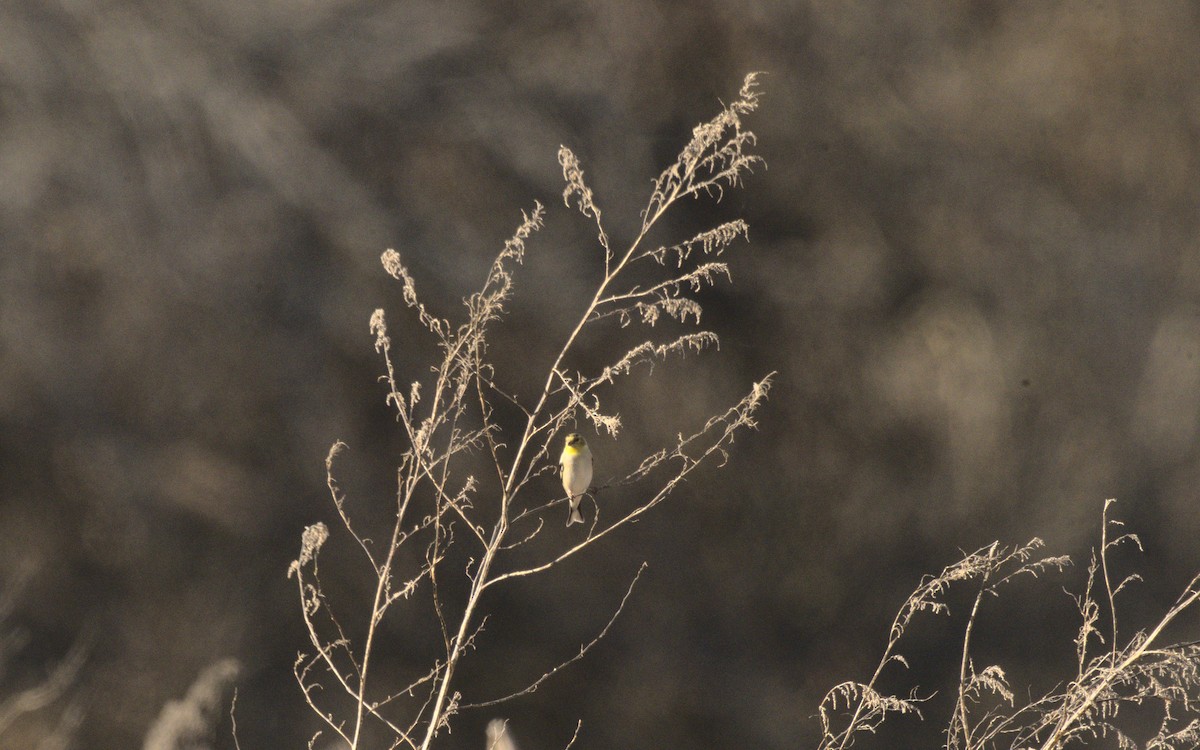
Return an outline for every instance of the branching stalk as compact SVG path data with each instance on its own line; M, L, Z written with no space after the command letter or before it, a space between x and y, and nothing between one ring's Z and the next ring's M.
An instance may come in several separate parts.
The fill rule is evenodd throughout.
M442 350L429 379L402 389L383 312L374 313L369 324L386 369L387 398L407 443L398 468L396 514L386 548L376 547L352 522L350 506L334 479L333 459L344 446L336 443L327 462L328 486L343 528L365 554L375 579L360 643L350 636L330 608L316 565L319 553L330 532L320 523L306 529L300 556L288 572L296 575L302 614L315 655L298 657L295 676L313 712L353 750L365 747L372 723L389 735L392 746L429 750L457 712L523 696L581 657L607 633L632 592L632 586L601 633L574 657L549 670L527 687L501 699L465 704L455 678L484 623L483 594L496 584L548 570L648 512L709 458L725 458L737 434L755 426L755 415L769 389L774 372L753 385L747 397L674 445L648 455L628 476L639 481L658 477L657 489L638 495L623 490L630 482L612 485L613 500L629 504L606 526L595 517L583 538L567 537L543 562L516 568L501 561L501 552L523 545L552 528L542 516L558 502L544 502L544 494L517 505L532 480L548 472L553 442L567 425L586 420L613 437L621 427L618 416L604 414L601 395L641 362L716 346L716 335L702 331L636 348L590 377L567 369L584 330L616 318L625 326L637 318L651 327L662 313L683 323L700 320L700 303L686 295L730 277L729 265L702 259L722 252L749 232L743 221L728 222L671 247L642 251L647 237L680 198L722 194L761 160L746 151L755 141L740 119L758 106L755 76L748 76L736 101L696 130L676 161L657 178L637 234L617 252L577 157L565 146L558 152L565 182L564 202L595 222L603 272L591 297L553 357L530 405L514 395L519 390L503 386L487 354L489 324L503 316L514 289L515 267L525 262L525 242L542 224L544 210L539 203L522 221L493 263L479 292L465 299L466 317L460 325L434 315L418 296L414 278L393 249L382 254L384 269L402 284L404 302ZM378 689L373 684L383 624L391 607L420 589L426 578L445 653L404 688ZM478 547L471 550L466 598L457 607L445 598L446 556L463 524ZM518 407L525 420L519 435L509 440L492 410L495 397ZM464 456L484 452L495 468L494 488L463 474ZM677 268L644 289L626 280L632 266L642 264L663 270L670 255ZM423 565L401 574L399 549L415 539L425 539ZM335 703L338 691L321 692L320 675L329 676L351 708ZM533 524L509 538L513 521L535 519Z

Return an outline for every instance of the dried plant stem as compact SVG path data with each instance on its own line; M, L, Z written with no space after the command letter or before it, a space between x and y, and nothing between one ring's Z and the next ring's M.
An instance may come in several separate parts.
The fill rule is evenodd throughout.
M525 695L590 650L614 624L641 572L600 634L574 657L551 669L525 688L499 700L464 703L455 682L459 667L487 618L482 609L483 594L495 585L548 570L654 508L694 470L715 456L724 458L737 433L755 426L755 414L768 393L773 373L760 380L738 404L710 418L701 429L648 456L615 488L656 475L659 489L641 495L610 524L599 526L598 513L583 539L564 541L541 562L506 568L498 562L500 552L526 544L546 531L543 514L559 501L543 502L545 490L538 490L533 502L516 503L531 481L551 469L550 446L566 425L585 419L612 437L621 427L619 416L603 413L599 392L643 362L717 345L714 333L701 330L664 342L646 341L592 376L565 369L585 329L615 317L623 327L638 319L650 327L664 313L682 323L699 322L701 305L687 294L731 276L726 263L689 261L693 255L716 256L748 233L744 221L727 222L670 248L643 251L647 236L680 198L705 194L719 196L761 160L745 152L754 136L741 126L740 116L758 107L754 76L748 76L736 100L711 121L696 128L680 155L657 179L638 232L622 252L616 253L578 159L564 146L558 152L565 182L564 201L595 221L604 270L591 297L554 356L529 407L500 384L486 353L488 325L503 315L514 285L513 267L524 262L525 240L541 226L544 210L539 203L522 221L490 268L481 290L464 300L468 315L458 327L435 315L420 301L413 279L394 250L383 253L383 267L402 284L404 301L442 349L426 393L422 382L401 390L383 312L374 313L369 324L386 367L387 397L407 442L397 473L397 510L386 549L381 550L357 530L333 474L333 459L344 446L337 442L327 458L327 482L342 525L366 556L375 579L361 644L351 640L328 605L317 569L317 556L329 533L322 523L306 528L301 553L288 572L296 575L302 614L315 655L297 658L295 676L312 710L353 750L363 746L369 721L378 721L393 738L393 747L428 750L456 712ZM378 701L369 697L382 625L391 606L412 594L427 579L444 652L422 676ZM446 601L443 585L447 552L463 524L469 529L470 559L465 572L469 585L461 605ZM460 477L462 455L482 451L492 459L496 482L477 508L478 481L472 476ZM519 408L525 422L510 451L492 406L496 397ZM669 255L679 271L644 287L627 280L634 264L664 266ZM318 698L318 673L329 672L353 709L325 708ZM426 539L423 562L415 572L399 573L398 550L414 538ZM514 522L535 518L534 529L509 536ZM402 702L410 706L404 722L389 718Z
M1150 632L1133 643L1120 661L1114 663L1111 668L1100 670L1098 679L1074 700L1070 700L1051 734L1041 746L1041 750L1053 750L1063 746L1065 738L1076 729L1082 717L1095 708L1098 698L1113 687L1115 682L1127 675L1133 666L1150 655L1161 653L1152 647L1165 628L1200 599L1200 575L1196 575L1189 583L1174 605ZM1073 693L1083 686L1074 686Z
M520 696L534 692L543 683L555 674L571 664L579 660L598 643L603 639L622 612L640 577L647 567L647 563L642 563L628 587L624 595L604 628L590 641L582 646L577 654L549 670L526 687L500 698L463 705L462 709L487 707L499 704Z
M979 588L974 598L971 611L964 631L963 644L961 651L957 703L951 722L951 728L957 724L961 731L965 750L970 750L972 746L967 704L968 670L970 666L970 645L973 629L984 594L988 591L988 585L993 569L990 565L982 574ZM986 552L988 559L995 559L998 542L993 542Z
M449 659L444 667L440 685L431 715L435 719L443 715L442 711L451 684L454 671L463 652L462 646L483 589L480 582L486 582L488 572L495 555L495 547L489 547L482 561L474 582L457 632L453 641ZM430 720L427 725L427 731L420 747L424 750L430 746L440 726L438 721Z
M1117 615L1115 593L1109 571L1107 551L1110 547L1108 532L1109 523L1108 518L1108 508L1115 500L1107 499L1102 513L1101 536L1101 549L1106 553L1100 555L1101 570L1106 592L1110 617L1110 630L1109 635L1111 660L1115 662L1117 658L1117 640L1118 636L1117 623Z
M1108 528L1123 525L1107 516L1112 500L1103 506L1101 544L1093 553L1083 593L1074 597L1082 621L1074 641L1078 674L1045 693L1020 704L1003 668L994 664L977 671L970 655L985 595L999 596L999 588L1021 576L1039 577L1048 570L1062 571L1070 563L1066 557L1034 557L1042 542L1036 539L1023 546L1008 549L995 543L968 555L935 577L927 578L909 598L895 617L883 658L868 683L843 682L828 692L819 709L823 730L822 749L849 748L858 732L875 733L890 713L917 713L911 699L881 694L874 688L883 668L892 661L907 664L894 648L917 611L948 612L940 595L955 581L975 580L979 583L964 630L953 708L945 733L945 750L1032 750L1059 750L1094 739L1113 737L1121 749L1139 747L1117 722L1123 705L1161 703L1161 722L1158 732L1144 747L1155 750L1182 750L1200 745L1200 647L1195 642L1157 647L1163 631L1200 600L1200 574L1193 578L1162 618L1149 631L1139 631L1123 647L1115 640L1120 596L1126 585L1139 577L1133 574L1113 585L1109 552L1124 541L1141 546L1135 534L1108 535ZM1094 590L1101 575L1110 612L1111 641L1097 656L1090 653L1091 643L1104 640L1096 625L1102 618ZM845 724L834 728L835 712L840 706L854 705Z

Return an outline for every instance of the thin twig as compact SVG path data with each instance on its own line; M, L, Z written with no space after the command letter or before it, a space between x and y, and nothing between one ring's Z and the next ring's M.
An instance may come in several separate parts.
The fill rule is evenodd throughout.
M600 641L604 638L623 610L630 596L642 573L649 565L643 561L635 575L615 611L600 632L589 642L581 647L579 653L549 670L526 687L503 697L479 702L460 705L460 709L478 708L493 706L536 691L541 684L558 672L579 660Z

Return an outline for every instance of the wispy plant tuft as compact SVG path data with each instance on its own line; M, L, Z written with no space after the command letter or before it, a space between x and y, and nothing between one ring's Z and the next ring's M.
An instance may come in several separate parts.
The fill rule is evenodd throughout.
M546 571L644 515L704 463L724 461L737 435L756 426L756 415L768 393L773 373L752 384L744 398L626 468L624 477L605 488L605 522L598 512L582 534L548 530L546 515L566 500L551 482L534 482L554 469L552 450L568 428L587 421L600 433L617 436L622 420L602 406L609 389L640 368L648 377L656 360L716 348L717 334L702 329L664 340L649 339L591 373L576 370L576 344L585 328L637 322L653 325L664 314L682 323L699 324L703 308L691 294L732 278L728 263L711 260L748 235L746 222L737 219L703 231L676 245L644 250L646 236L681 198L709 196L717 199L762 160L748 151L755 139L741 120L758 106L757 77L749 75L734 102L696 128L677 160L661 173L643 211L640 231L621 246L611 239L579 158L564 145L558 155L565 182L563 200L596 225L601 275L590 301L545 367L533 398L518 398L510 382L521 374L500 372L488 355L488 325L504 315L516 284L515 268L526 261L526 242L542 225L545 211L540 203L527 213L492 264L480 290L465 299L461 322L435 316L418 295L416 282L397 251L387 250L381 258L385 271L401 282L401 297L441 348L427 379L401 384L383 310L376 310L368 325L386 369L387 399L407 443L398 463L394 524L381 544L357 528L335 477L336 457L346 446L336 442L327 461L328 486L343 532L358 545L372 586L372 596L348 612L335 612L319 573L320 550L335 538L322 522L305 529L299 555L288 572L295 577L311 649L297 658L294 674L311 709L331 733L352 750L366 746L368 734L386 736L390 747L426 750L448 730L458 712L497 704L531 692L560 670L583 656L612 627L639 578L635 576L607 624L576 656L518 682L502 697L479 696L456 678L483 625L486 595L508 582ZM380 628L392 607L414 596L429 598L443 645L425 667L397 685L376 678ZM540 561L518 565L499 553L557 533ZM495 416L498 404L519 410L524 425L507 431ZM466 470L480 454L490 459L489 477L475 477ZM466 570L448 567L449 549L465 545ZM451 575L466 585L443 586ZM647 272L660 277L647 285Z
M1139 630L1121 645L1117 629L1119 594L1139 577L1132 574L1115 583L1110 577L1109 552L1120 544L1141 545L1134 534L1109 535L1123 524L1108 517L1110 499L1102 512L1101 545L1093 552L1082 593L1073 596L1082 621L1073 642L1077 670L1046 693L1014 688L1010 677L999 664L977 668L972 657L972 639L983 602L1016 578L1062 572L1071 562L1065 557L1038 557L1043 542L1037 539L1015 549L994 544L971 553L936 576L927 578L910 596L894 619L882 660L867 683L844 682L831 689L818 708L823 731L821 749L848 749L862 733L874 734L889 715L908 713L920 716L919 705L933 696L902 698L878 692L876 684L888 664L908 665L895 649L917 613L949 614L944 596L950 587L972 582L977 590L963 630L957 688L946 729L944 747L948 750L1055 750L1096 745L1162 750L1200 747L1200 646L1194 643L1161 644L1166 628L1200 599L1200 574L1190 581L1171 608L1151 628ZM1123 709L1131 705L1157 705L1158 729L1141 744L1124 722Z

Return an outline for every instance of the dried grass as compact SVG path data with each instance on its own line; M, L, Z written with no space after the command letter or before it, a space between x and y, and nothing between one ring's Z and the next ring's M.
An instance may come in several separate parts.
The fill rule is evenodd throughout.
M944 736L946 750L1056 750L1069 747L1110 746L1158 750L1200 747L1200 645L1193 643L1162 645L1164 630L1200 598L1200 575L1192 579L1166 613L1152 627L1140 629L1122 643L1118 631L1120 593L1139 576L1131 575L1116 583L1110 576L1109 552L1120 544L1141 545L1135 535L1119 533L1121 522L1109 518L1110 499L1104 507L1100 545L1091 557L1083 592L1073 596L1082 622L1073 640L1076 670L1048 692L1037 694L1032 689L1014 687L1005 669L997 663L978 669L972 658L972 640L984 598L999 596L1002 587L1020 577L1061 573L1071 562L1066 557L1039 557L1042 541L1036 538L1021 547L1007 548L996 543L969 554L937 575L926 578L908 598L894 619L883 656L868 682L844 682L832 687L820 704L821 750L846 750L863 734L875 734L886 718L902 713L924 718L920 708L931 696L919 697L916 689L904 697L879 692L876 685L889 664L908 665L896 648L917 613L947 614L945 595L952 586L975 585L976 594L963 631L957 692ZM1160 722L1153 736L1139 745L1125 724L1123 710L1132 705L1156 707Z
M542 561L521 566L497 554L547 536L546 514L566 497L549 501L530 482L554 469L553 448L567 429L582 421L613 437L623 429L619 416L604 410L605 391L639 370L649 377L655 361L717 346L716 333L700 330L664 340L651 337L590 374L570 367L582 331L609 324L654 326L663 316L698 326L703 309L693 294L732 277L727 262L713 260L749 234L745 221L727 222L670 247L643 248L647 235L680 199L720 196L762 161L748 151L755 138L741 120L758 106L757 77L749 75L734 102L696 129L678 157L655 181L637 235L620 251L613 244L579 158L564 145L557 154L565 182L564 203L595 223L603 273L590 301L547 369L534 399L515 398L488 356L489 326L505 314L530 237L542 226L546 209L535 203L491 265L481 289L464 300L465 313L459 322L435 316L419 297L415 280L396 250L383 253L383 268L402 284L402 298L435 341L441 354L425 380L400 384L384 311L376 310L369 324L385 366L390 404L408 444L399 461L394 525L383 544L374 543L353 521L334 473L336 458L346 446L336 442L327 460L328 486L342 529L360 548L375 594L357 610L335 613L318 570L320 551L333 532L320 522L304 530L299 558L291 565L312 650L297 657L294 674L309 705L331 733L353 750L364 746L366 727L382 728L393 746L427 750L461 711L499 704L530 692L582 656L608 631L634 589L636 576L609 621L580 653L498 698L467 701L456 676L482 625L480 602L488 592L514 580L534 576L587 549L656 506L701 465L726 459L735 436L752 427L770 387L772 374L752 384L743 399L643 458L604 490L627 495L612 521L595 517L582 537L559 535ZM393 606L418 594L432 599L444 647L408 684L381 684L373 669L380 626ZM507 433L493 416L496 403L517 407L525 422L521 432ZM447 568L447 552L452 545L466 545L471 562L464 571ZM466 474L467 458L489 457L495 475L483 478ZM452 601L442 583L448 576L466 576L466 598ZM401 548L423 549L417 568L403 570ZM646 284L646 272L658 273L658 280Z

